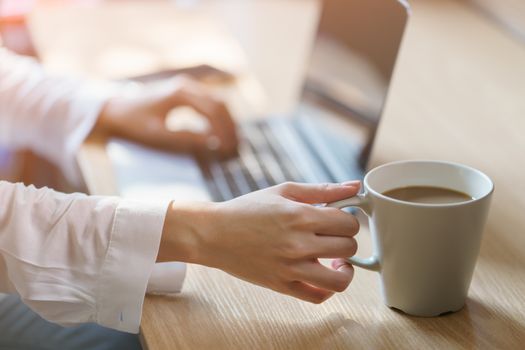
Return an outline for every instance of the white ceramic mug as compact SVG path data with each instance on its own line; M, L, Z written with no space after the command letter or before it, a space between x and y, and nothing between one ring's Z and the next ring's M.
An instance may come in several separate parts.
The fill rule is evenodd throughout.
M383 296L386 304L411 315L430 317L459 310L464 305L480 247L483 230L485 224L494 187L489 177L476 169L455 163L436 161L401 161L380 166L370 171L364 178L364 193L355 197L329 204L329 206L340 208L355 207L359 208L368 215L374 251L373 257L365 259L354 257L348 258L348 263L380 273ZM444 204L421 204L394 199L381 194L392 189L411 186L428 186L446 188L467 194L474 199L463 202Z

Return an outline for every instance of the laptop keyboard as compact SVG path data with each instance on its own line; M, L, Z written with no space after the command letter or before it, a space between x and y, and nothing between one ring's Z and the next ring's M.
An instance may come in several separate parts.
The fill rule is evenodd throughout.
M311 183L332 182L338 182L362 178L363 171L358 162L359 147L356 143L346 137L342 139L331 132L323 132L322 127L309 123L304 119L270 118L240 125L240 141L238 157L226 160L214 160L200 161L199 165L208 188L213 200L220 201L231 199L250 192L265 188L288 181Z
M227 200L250 192L268 187L287 181L305 182L304 178L286 149L286 145L290 143L290 137L287 138L286 142L282 142L276 135L270 124L263 120L257 122L241 125L241 139L238 157L224 161L212 160L200 163L208 188L215 200Z

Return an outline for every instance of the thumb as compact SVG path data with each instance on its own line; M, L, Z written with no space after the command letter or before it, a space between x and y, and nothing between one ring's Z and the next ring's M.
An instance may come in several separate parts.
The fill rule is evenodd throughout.
M278 186L281 195L289 199L299 202L311 204L322 203L328 203L344 199L355 196L359 192L360 186L360 181L351 181L340 184L334 183L313 184L299 183L286 183Z

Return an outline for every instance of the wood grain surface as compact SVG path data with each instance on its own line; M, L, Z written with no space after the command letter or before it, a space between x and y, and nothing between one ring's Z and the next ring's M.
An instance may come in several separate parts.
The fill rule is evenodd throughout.
M460 162L476 167L490 175L496 183L496 191L480 255L465 308L456 313L436 318L410 317L387 308L382 304L378 275L358 269L353 282L348 289L321 305L311 305L240 281L220 271L194 265L190 266L183 292L174 296L148 296L145 300L141 330L143 345L151 349L522 349L525 343L525 214L525 175L525 47L475 10L459 1L413 1L413 15L409 26L384 117L373 153L372 166L395 160L419 158L442 159ZM80 159L92 191L108 194L114 184L110 173L103 175L89 169L101 169L104 165L103 142L85 146ZM370 254L370 237L365 227L359 235L360 255Z
M525 41L525 2L521 0L501 0L497 1L485 0L468 0L472 3L478 6L487 16L496 21L504 28L512 33L512 34L517 36L519 40Z

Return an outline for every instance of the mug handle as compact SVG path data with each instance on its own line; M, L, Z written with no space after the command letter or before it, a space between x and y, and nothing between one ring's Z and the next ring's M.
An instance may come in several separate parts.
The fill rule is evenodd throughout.
M340 209L348 207L352 207L357 208L364 212L369 218L371 214L371 205L367 198L366 194L359 194L354 197L349 198L327 204L327 207L334 207ZM358 266L365 269L380 272L380 265L378 257L375 255L372 256L368 258L351 257L347 258L346 257L346 261L353 265Z

